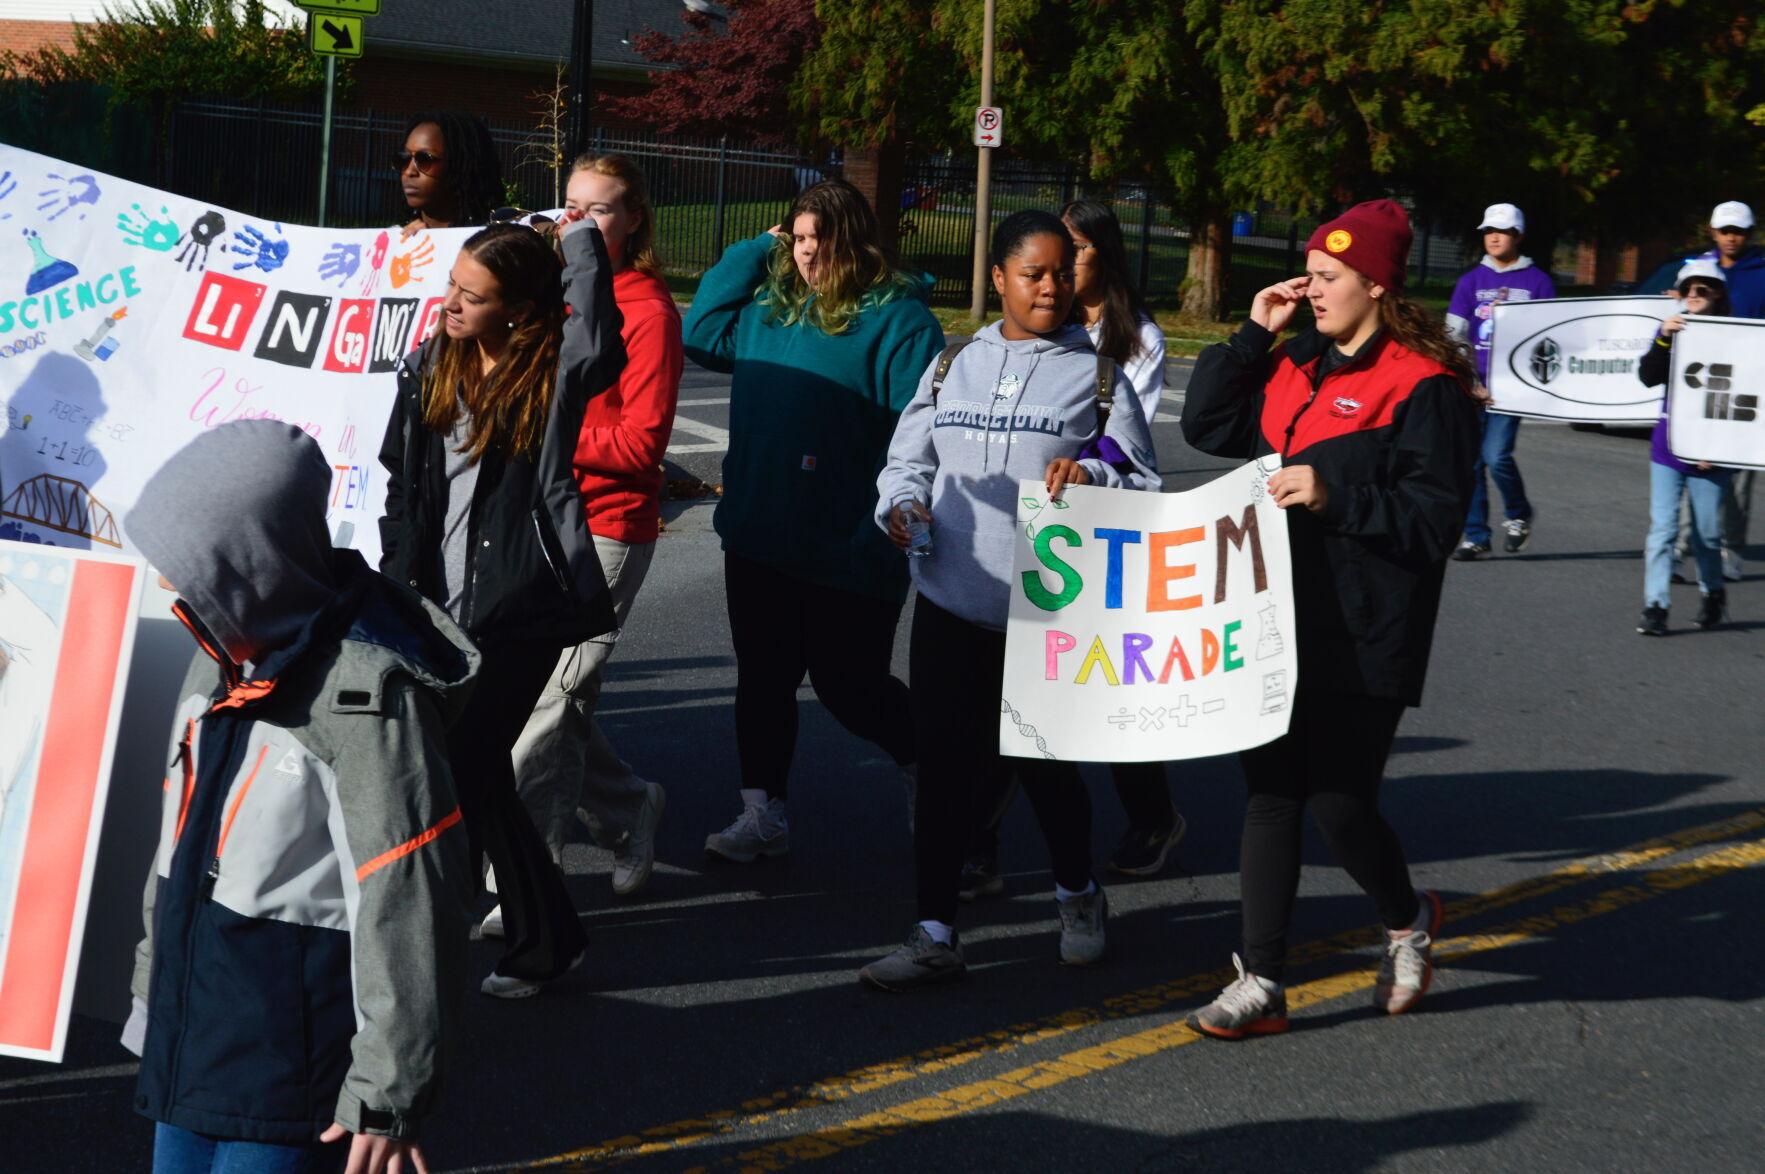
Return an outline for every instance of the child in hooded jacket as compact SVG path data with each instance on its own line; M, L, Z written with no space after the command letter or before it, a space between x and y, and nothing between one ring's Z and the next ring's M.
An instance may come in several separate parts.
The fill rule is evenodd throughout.
M126 520L126 533L180 597L173 609L200 648L177 700L157 858L145 892L146 928L132 982L134 1009L123 1042L141 1057L136 1108L157 1123L154 1169L161 1174L227 1169L321 1170L341 1164L347 1134L351 1169L424 1159L414 1142L435 1101L457 1026L471 879L443 731L464 704L481 658L463 633L435 604L369 568L357 552L332 548L325 517L333 472L318 443L293 425L260 419L226 424L200 435L153 474Z
M1074 242L1061 220L1045 212L1021 212L1001 223L993 238L993 280L1005 314L954 355L937 387L942 358L927 369L895 432L878 485L877 522L903 550L908 545L907 522L915 517L932 525L932 554L909 561L917 594L911 640L911 698L919 774L915 844L919 920L900 949L860 971L865 983L891 992L954 979L966 972L955 923L973 787L999 770L998 724L1020 479L1040 476L1052 496L1069 483L1156 490L1159 486L1150 434L1127 377L1099 360L1083 327L1072 321ZM1012 760L1049 842L1061 928L1060 956L1065 963L1095 963L1103 954L1107 900L1092 876L1090 800L1074 763L1033 759ZM1112 411L1104 411L1099 396L1099 370L1112 378Z

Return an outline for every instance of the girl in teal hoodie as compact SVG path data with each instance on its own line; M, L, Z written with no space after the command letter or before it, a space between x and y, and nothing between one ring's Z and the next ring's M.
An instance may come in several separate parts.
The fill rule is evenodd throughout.
M740 818L706 841L707 852L741 863L789 852L784 800L797 727L796 690L807 673L821 702L846 728L879 745L903 768L914 760L907 690L889 671L894 635L908 580L903 561L871 521L877 497L875 482L897 420L945 339L926 303L926 284L903 273L882 246L875 213L854 186L835 179L811 187L796 199L780 228L732 246L703 279L683 327L686 354L704 368L733 373L724 491L713 520L725 553L726 591L738 676L735 710L744 807Z

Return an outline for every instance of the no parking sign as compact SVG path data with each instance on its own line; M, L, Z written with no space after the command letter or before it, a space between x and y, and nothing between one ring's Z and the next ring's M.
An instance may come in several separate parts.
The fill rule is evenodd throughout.
M973 140L976 147L995 148L1002 146L1002 125L1003 121L1002 108L994 106L982 106L976 108L974 120Z

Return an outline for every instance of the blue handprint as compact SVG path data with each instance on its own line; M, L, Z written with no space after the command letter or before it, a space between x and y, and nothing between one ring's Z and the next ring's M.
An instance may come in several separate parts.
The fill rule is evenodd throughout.
M146 248L152 251L166 252L177 246L180 233L177 225L169 216L169 209L162 205L160 212L167 219L152 219L138 203L132 205L135 214L119 213L117 217L117 226L127 244Z
M335 278L340 287L359 269L361 258L361 245L352 243L334 242L330 249L324 256L318 268L318 275L321 280L328 281Z
M227 250L246 259L232 264L235 271L251 267L255 267L266 273L280 268L287 260L289 253L289 243L281 237L282 229L279 223L275 225L276 238L272 238L257 227L249 224L235 231L233 239Z
M4 200L16 190L17 181L9 170L0 173L0 200ZM11 212L0 212L0 220L11 218Z
M38 193L45 201L37 206L39 211L49 212L48 220L54 221L80 205L95 205L100 194L94 175L88 174L68 178L51 172L47 178L62 181L65 188L48 187ZM79 219L84 219L86 214L83 210Z

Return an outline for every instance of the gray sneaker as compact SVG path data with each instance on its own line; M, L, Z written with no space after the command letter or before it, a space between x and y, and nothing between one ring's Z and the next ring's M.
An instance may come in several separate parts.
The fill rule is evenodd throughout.
M746 805L740 816L724 830L708 837L705 846L707 853L738 863L751 863L761 857L779 857L789 853L789 836L783 800L774 798L763 804Z
M1247 973L1238 955L1232 957L1239 977L1228 985L1212 1003L1187 1017L1188 1026L1200 1033L1217 1038L1235 1040L1250 1035L1275 1034L1288 1031L1289 1023L1284 988L1270 991L1254 976Z
M859 972L861 982L881 990L898 993L919 987L958 980L965 975L966 969L960 946L959 935L953 935L950 945L941 944L916 922L904 944L892 953L863 967Z
M623 897L634 894L645 886L652 873L655 854L655 835L666 806L666 793L658 783L646 782L647 794L634 827L621 845L615 849L611 880L614 893Z
M1100 885L1091 893L1065 900L1056 900L1061 925L1060 962L1070 965L1089 965L1098 962L1105 952L1105 924L1107 913L1107 896Z

